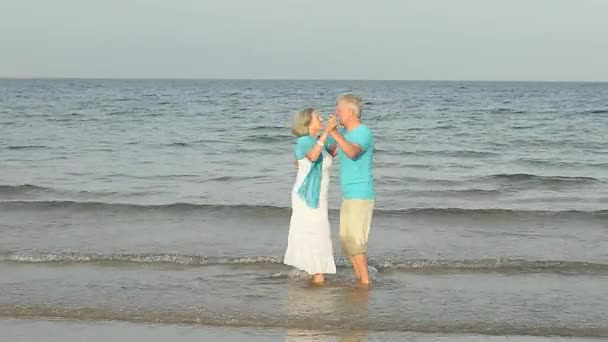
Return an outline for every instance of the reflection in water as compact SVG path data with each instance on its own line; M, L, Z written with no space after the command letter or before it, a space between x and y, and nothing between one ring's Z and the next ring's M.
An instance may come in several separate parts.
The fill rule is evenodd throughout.
M366 334L363 324L366 320L370 293L369 290L346 287L306 287L301 284L290 284L288 290L288 298L287 309L290 329L288 329L285 341L294 342L325 341L358 342L365 341Z

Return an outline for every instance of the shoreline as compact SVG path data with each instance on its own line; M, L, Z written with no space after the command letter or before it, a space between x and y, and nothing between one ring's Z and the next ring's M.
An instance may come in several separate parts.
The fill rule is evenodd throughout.
M386 332L358 331L342 329L336 329L329 331L302 329L290 329L255 327L195 326L164 324L139 323L112 321L81 321L62 319L42 319L38 318L22 319L9 319L0 317L0 330L6 333L0 338L0 342L10 342L33 341L45 335L45 341L88 341L93 342L123 339L127 337L133 342L140 341L153 342L180 339L180 341L205 341L209 340L224 341L252 341L257 342L278 341L391 341L411 339L419 342L432 341L476 341L482 342L504 341L506 336L509 341L520 342L568 341L572 342L601 340L605 338L542 336L518 335L490 335L459 333L444 334L440 333L398 332Z

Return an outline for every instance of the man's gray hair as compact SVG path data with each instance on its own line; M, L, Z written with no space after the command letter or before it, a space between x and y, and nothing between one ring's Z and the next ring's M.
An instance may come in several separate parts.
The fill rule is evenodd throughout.
M362 113L363 109L363 102L361 98L360 97L350 93L346 93L339 96L337 100L337 104L341 102L347 104L353 111L355 115L359 118L361 118Z

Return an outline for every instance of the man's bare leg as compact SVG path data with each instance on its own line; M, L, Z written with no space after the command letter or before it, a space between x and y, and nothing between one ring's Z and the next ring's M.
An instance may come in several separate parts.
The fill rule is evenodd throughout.
M353 265L358 269L359 283L363 285L368 285L370 284L369 275L368 271L367 258L366 254L359 254L351 257L353 262Z
M361 276L358 265L355 261L354 256L350 256L349 258L354 272L356 276L358 281L362 280L361 279Z

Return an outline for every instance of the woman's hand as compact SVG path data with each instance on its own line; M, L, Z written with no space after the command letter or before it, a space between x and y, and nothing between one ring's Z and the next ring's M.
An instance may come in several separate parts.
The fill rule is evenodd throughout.
M331 132L335 130L337 128L338 124L336 117L333 115L331 115L327 123L326 130L326 131Z
M325 129L322 134L319 140L320 142L324 143L326 139L337 127L337 121L335 117L330 115L330 119L329 119Z

